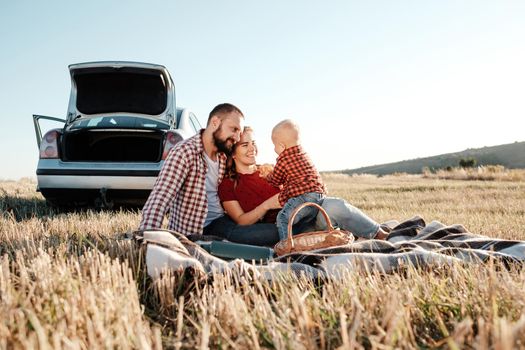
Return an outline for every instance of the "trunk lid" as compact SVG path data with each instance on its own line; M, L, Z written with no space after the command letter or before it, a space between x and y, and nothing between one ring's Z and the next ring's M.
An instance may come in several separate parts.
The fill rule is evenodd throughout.
M67 119L69 123L76 119L104 115L117 115L142 116L158 118L172 124L173 120L175 101L174 86L171 78L166 68L160 65L134 62L118 62L98 62L74 64L69 66L72 84Z

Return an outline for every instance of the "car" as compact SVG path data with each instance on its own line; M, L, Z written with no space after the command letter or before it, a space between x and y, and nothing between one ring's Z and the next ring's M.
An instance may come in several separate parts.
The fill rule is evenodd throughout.
M39 158L36 171L37 179L37 189L52 206L92 205L111 208L117 204L130 205L142 205L146 201L169 151L179 142L199 132L201 126L195 114L185 108L176 107L174 83L167 69L161 65L140 62L106 61L81 63L69 65L71 80L71 89L66 119L33 114L33 119L39 152ZM63 123L63 127L52 129L42 135L40 121L45 120Z

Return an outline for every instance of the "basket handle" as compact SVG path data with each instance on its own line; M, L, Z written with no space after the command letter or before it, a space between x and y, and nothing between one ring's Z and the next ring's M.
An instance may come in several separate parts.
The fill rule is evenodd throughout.
M291 245L292 248L294 248L294 242L292 236L292 228L295 217L299 211L308 206L312 206L317 208L323 215L328 227L328 231L333 231L334 229L331 222L329 217L325 210L319 205L315 203L311 202L305 202L300 205L295 209L290 217L288 224L288 230L287 245Z

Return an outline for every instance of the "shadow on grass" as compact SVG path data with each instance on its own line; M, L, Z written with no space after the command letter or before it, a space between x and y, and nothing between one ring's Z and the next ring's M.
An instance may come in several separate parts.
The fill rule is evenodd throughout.
M53 206L44 199L35 197L36 198L26 198L4 194L0 196L0 213L5 217L10 217L18 222L34 218L52 217L59 214L70 213L80 213L89 211L102 212L109 212L113 213L119 211L127 211L134 212L142 210L142 206L134 205L116 205L112 208L101 208L96 206L83 203L83 204L64 206Z
M5 194L0 197L0 211L4 217L10 217L18 222L24 220L39 217L53 215L56 211L49 207L44 199L34 198L26 198L7 195Z

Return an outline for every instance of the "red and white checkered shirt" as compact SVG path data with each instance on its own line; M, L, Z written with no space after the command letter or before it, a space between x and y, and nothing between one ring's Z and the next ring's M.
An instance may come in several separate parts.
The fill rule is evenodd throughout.
M177 144L170 152L161 170L150 195L142 211L142 219L139 226L139 230L161 228L165 213L170 212L169 218L168 229L187 235L192 234L202 234L204 223L208 210L205 182L207 167L204 157L204 150L202 140L202 131L198 134ZM224 154L218 153L219 167L219 183L225 174L225 162L226 158Z
M282 185L283 187L279 195L279 201L281 205L284 205L288 199L307 193L312 192L326 194L326 189L318 172L307 154L300 145L285 149L277 158L277 162L272 173L268 177L268 181L273 185L277 187Z

